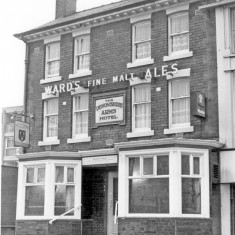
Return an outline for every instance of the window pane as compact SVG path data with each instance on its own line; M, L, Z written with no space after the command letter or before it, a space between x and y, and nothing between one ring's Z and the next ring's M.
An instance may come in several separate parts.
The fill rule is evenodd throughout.
M44 196L45 192L44 190L44 186L28 186L26 187L25 204L25 215L44 215Z
M37 182L45 182L45 168L38 168L38 173Z
M138 157L134 158L129 158L129 176L136 176L140 175L140 158Z
M140 43L136 44L136 59L141 59L151 57L151 43L149 42L143 42L145 43Z
M183 178L182 181L182 213L185 214L200 214L201 212L201 190L200 179L192 178Z
M60 62L58 61L51 61L53 62L48 62L48 70L47 75L52 75L59 74L59 70Z
M151 26L150 22L144 22L146 23L141 23L136 25L135 28L135 42L139 42L149 40L151 39Z
M26 184L27 183L34 183L34 168L27 168Z
M173 81L171 83L171 98L176 98L188 96L190 95L190 91L189 80L187 79L181 79Z
M188 21L189 23L188 17L188 13L184 13L186 14L176 15L171 17L171 34L176 34L184 32L189 30L189 28Z
M67 171L67 182L74 182L74 168L68 168Z
M182 155L181 166L182 175L190 175L190 156L188 155Z
M56 185L55 188L55 203L54 214L56 215L60 215L75 207L74 206L74 186ZM70 213L66 215L72 215L75 213L73 212Z
M180 98L182 99L177 99L172 101L172 124L189 123L190 121L190 99L188 98Z
M46 115L57 114L58 114L58 99L48 99L46 102Z
M193 157L193 164L194 174L200 174L200 158L198 157Z
M134 88L134 103L149 102L151 101L151 90L150 86L137 86L135 87Z
M56 172L55 181L56 183L60 183L64 182L64 167L62 166L56 166Z
M153 175L153 158L143 158L143 174L146 175Z
M79 95L74 97L74 103L75 101L74 108L75 110L73 111L85 110L83 109L88 109L88 98L89 98L88 94L82 94L84 95Z
M56 59L60 57L60 44L58 43L51 43L53 44L49 44L48 47L48 59Z
M79 37L77 40L77 54L85 53L89 53L90 51L90 36L82 36L84 37Z
M12 156L16 155L16 149L18 148L8 148L10 149L6 149L6 156Z
M161 178L162 179L129 179L129 213L169 213L169 179L165 179Z
M48 128L47 133L47 137L53 137L58 136L58 117L57 115L55 116L51 116L47 117L47 126Z
M6 143L6 147L9 148L10 147L14 147L14 139L12 138L7 138Z
M168 175L169 173L169 156L165 155L167 156L157 156L157 175Z
M88 54L84 55L82 55L77 57L77 66L78 70L87 69L89 69L90 65L90 55Z
M75 114L75 119L76 117L75 124L75 134L87 134L88 132L88 111L84 111L86 112L80 112Z
M149 103L144 103L142 104L136 104L135 107L135 128L151 128L151 104Z

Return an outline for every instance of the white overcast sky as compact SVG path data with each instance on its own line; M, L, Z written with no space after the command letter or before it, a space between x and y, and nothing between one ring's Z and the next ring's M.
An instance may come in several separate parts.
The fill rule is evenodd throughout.
M24 79L24 68L25 46L23 42L15 38L12 34L20 33L32 29L55 19L55 0L0 0L0 8L1 12L0 17L0 77L1 81L0 86L0 110L4 107L23 105ZM120 1L121 0L77 0L77 11L78 11L102 5Z

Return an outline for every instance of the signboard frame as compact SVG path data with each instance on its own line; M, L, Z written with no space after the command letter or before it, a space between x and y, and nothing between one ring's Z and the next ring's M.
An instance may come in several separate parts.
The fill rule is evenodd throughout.
M125 113L126 107L126 91L121 90L123 91L108 92L100 94L97 94L93 95L93 116L93 128L96 128L100 126L115 125L125 125L126 115L126 111ZM123 115L122 120L117 120L119 121L112 120L105 122L101 123L97 123L96 120L97 115L98 115L97 111L96 106L97 101L105 100L114 98L118 98L121 97L123 98Z
M15 121L14 132L14 146L17 147L29 147L30 145L29 134L30 128L30 124L25 122L17 121Z

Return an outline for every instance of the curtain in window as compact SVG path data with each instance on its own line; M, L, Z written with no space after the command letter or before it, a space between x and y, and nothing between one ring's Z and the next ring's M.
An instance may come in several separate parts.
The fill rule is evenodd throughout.
M144 87L139 86L139 87L134 88L134 94L135 112L135 128L151 128L151 102L151 98L150 87L148 86L142 86Z
M151 44L149 40L151 40L151 26L149 21L148 23L144 23L138 24L135 26L135 34L136 52L136 59L140 59L147 58L151 56Z
M188 14L184 14L180 15L171 17L171 40L171 50L172 52L181 50L185 50L189 48L189 43L188 36L189 38L188 32L189 28L188 19Z
M47 124L47 137L53 137L58 135L58 100L56 99L51 99L45 102L47 102L46 108Z
M74 97L75 101L75 134L87 134L88 132L88 98L88 94L84 94L82 95L81 95Z
M58 59L60 58L60 44L58 43L55 43L48 45L48 72L47 70L48 75L60 74L59 73L59 63Z
M190 93L189 81L186 79L182 79L180 80L172 81L171 84L171 89L172 109L172 124L188 123L190 120L190 104L189 91Z
M87 37L82 37L77 40L77 52L76 52L78 56L77 59L77 69L80 70L85 69L89 69L90 63L90 54L89 56L90 48L90 36L85 36Z

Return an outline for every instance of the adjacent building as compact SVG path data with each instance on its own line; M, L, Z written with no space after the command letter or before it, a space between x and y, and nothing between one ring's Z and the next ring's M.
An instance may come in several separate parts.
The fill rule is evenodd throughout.
M224 167L228 167L232 173L234 154L234 95L229 84L234 84L234 72L233 49L225 56L224 38L230 37L228 45L234 49L234 1L187 0L126 0L76 13L76 0L56 0L56 19L42 26L15 36L26 43L26 62L25 112L32 114L34 119L29 132L30 146L18 157L19 163L16 224L16 234L66 234L107 235L118 234L122 235L137 234L201 234L225 235L234 234L234 206L230 204L230 191L234 193L234 176L224 174ZM223 24L222 18L229 22L225 36L220 30ZM220 12L228 8L226 17Z

